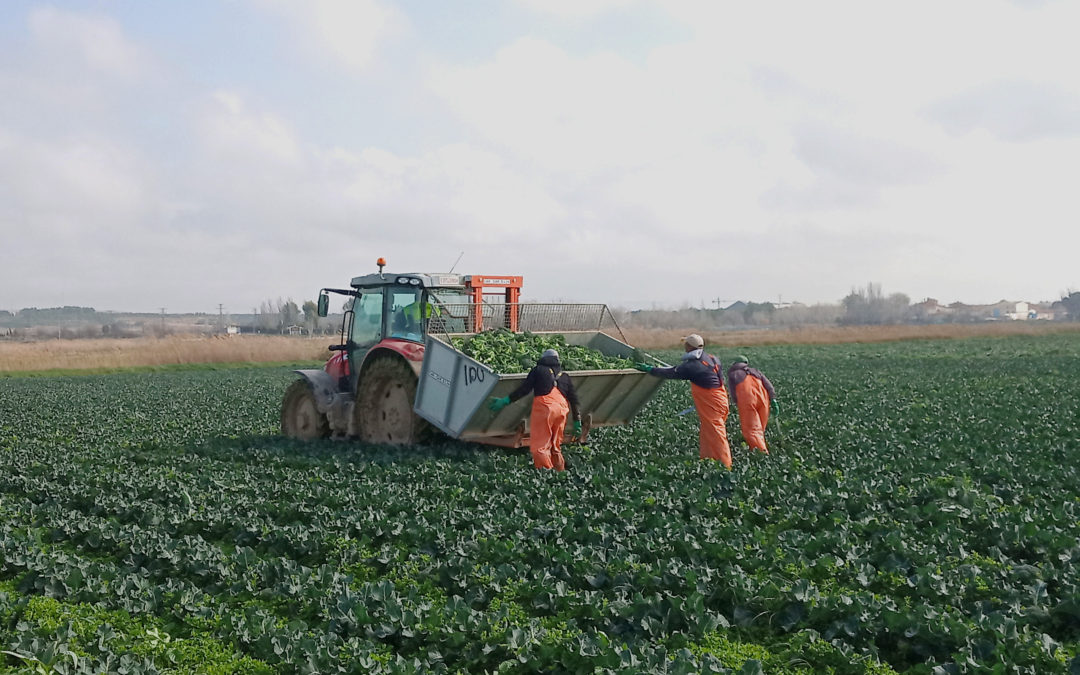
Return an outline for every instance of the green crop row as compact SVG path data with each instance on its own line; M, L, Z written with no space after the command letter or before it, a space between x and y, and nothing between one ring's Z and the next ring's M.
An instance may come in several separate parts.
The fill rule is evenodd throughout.
M536 472L525 453L452 442L427 447L392 448L331 441L303 443L278 436L277 402L294 375L286 369L247 369L5 379L0 395L0 652L0 673L375 672L852 673L1071 673L1079 669L1080 619L1080 345L1066 337L819 347L761 347L749 356L775 383L783 407L768 431L771 455L752 454L739 441L737 414L728 421L736 459L733 473L697 459L696 424L686 383L669 382L630 426L594 429L589 446L567 445L567 473Z

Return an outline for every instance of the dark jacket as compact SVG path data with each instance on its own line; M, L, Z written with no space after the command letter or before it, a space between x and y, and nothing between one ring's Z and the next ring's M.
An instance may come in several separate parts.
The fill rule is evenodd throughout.
M707 389L716 389L723 388L722 365L718 358L699 350L682 355L683 360L678 366L663 368L652 368L650 374L667 379L675 379L688 380L692 383Z
M537 366L531 369L523 383L509 395L510 401L516 401L530 393L537 397L549 394L555 386L566 399L570 407L573 421L580 421L579 401L569 375L562 370L557 358L545 357L539 360Z
M750 376L758 378L764 386L768 394L770 402L776 398L775 391L772 384L765 375L755 368L749 366L744 362L740 362L731 365L727 372L728 390L731 396L735 396L736 387L745 380L746 377Z

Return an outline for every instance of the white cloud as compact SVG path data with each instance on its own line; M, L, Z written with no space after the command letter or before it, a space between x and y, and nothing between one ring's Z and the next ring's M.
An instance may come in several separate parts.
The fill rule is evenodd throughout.
M463 144L455 144L441 148L430 156L425 156L418 176L423 182L412 186L418 194L425 194L424 190L435 187L435 194L443 197L449 210L465 225L461 235L473 239L505 236L507 225L512 223L515 231L543 231L564 215L563 207L531 178L508 167L498 155L473 148ZM398 196L403 200L410 199L407 193Z
M298 142L293 132L281 117L270 113L250 111L242 96L234 92L219 90L213 94L209 103L199 122L203 142L212 156L238 155L254 162L272 161L285 164L295 162L299 159L300 153Z
M885 186L925 182L939 170L934 160L925 154L889 140L865 137L824 124L810 123L800 125L795 130L796 141L795 154L816 173L823 172L847 182L870 186Z
M957 174L980 169L961 160L974 150L958 146L924 117L922 107L981 61L988 44L950 60L952 24L919 30L917 17L881 16L863 6L844 5L853 12L851 23L823 24L818 8L796 7L783 19L743 5L728 17L709 2L693 8L699 40L655 49L643 64L604 52L575 57L555 44L532 38L517 39L484 63L433 69L428 83L475 133L546 183L568 211L555 223L566 244L561 277L617 278L626 267L612 261L637 259L643 250L655 252L651 259L675 259L687 287L718 288L742 298L838 299L854 284L883 280L891 291L931 292L972 274L992 252L973 240L973 212L957 213L957 196L938 186L957 186ZM1001 214L1012 212L1010 196L985 194L988 185L1008 184L1003 176L983 174L982 197L970 194L973 203L996 204L984 216L1008 230ZM589 281L596 294L637 298L649 292L638 280L629 288ZM893 20L909 29L902 39L877 29L853 32L850 25L892 25ZM760 273L761 251L767 251L767 268L783 274ZM918 50L902 43L915 35L923 39ZM986 288L1008 285L985 275ZM731 274L717 277L717 259ZM1035 231L1046 231L1051 221L1041 221Z
M636 4L643 4L638 0L516 0L519 5L523 6L536 13L552 15L564 19L576 21L587 19L618 9L630 7Z
M429 74L428 84L468 126L499 147L553 171L587 174L613 167L643 166L658 157L671 156L702 143L721 144L749 126L748 105L737 97L746 91L746 81L726 71L707 75L727 87L703 86L707 70L694 61L700 54L665 52L642 67L609 52L576 58L549 42L525 37L500 50L490 62L474 66L435 67Z
M0 130L0 177L5 186L8 217L34 225L33 233L20 228L11 228L9 234L20 237L49 238L55 235L85 234L95 229L120 231L136 224L139 217L153 208L153 170L137 152L104 138L63 139L43 141L14 135Z
M1018 142L1080 135L1080 91L1073 95L1054 84L1043 84L1027 81L996 81L939 101L930 107L928 114L952 134L959 135L978 129L985 129L1005 140Z
M445 220L463 225L455 231L465 238L487 237L504 230L508 222L517 227L544 227L561 214L561 208L537 183L506 165L498 155L461 143L447 145L410 158L374 146L358 151L301 144L293 131L276 113L256 109L237 93L218 91L195 122L205 169L198 190L217 194L215 204L232 203L237 210L250 201L258 201L252 208L264 218L263 227L291 228L301 218L335 228L353 227L369 213L379 213L387 224L397 218L410 223L411 230L402 229L404 237L414 237L417 225L431 235L446 227Z
M393 10L373 0L317 0L312 10L314 27L320 39L324 40L330 51L352 68L362 69L370 63L380 42L399 17Z
M547 42L524 38L503 49L488 64L433 70L429 83L475 132L522 164L530 166L565 195L575 193L574 182L587 186L592 208L623 213L629 208L660 232L695 233L767 224L762 204L806 203L797 193L825 189L838 195L838 206L876 203L879 186L923 181L939 169L931 155L904 142L879 137L860 120L838 116L838 106L832 98L804 97L805 91L776 75L765 91L757 84L762 71L714 59L711 45L679 45L656 50L644 65L636 65L609 53L575 58ZM912 124L905 121L890 128L913 133ZM836 118L840 128L819 121L818 116Z
M696 32L695 43L712 52L711 64L741 63L769 69L820 95L832 94L867 113L878 114L890 109L908 113L933 100L947 96L972 83L997 79L1027 79L1036 74L1050 81L1074 80L1075 42L1071 36L1080 17L1080 4L1055 3L1040 11L1029 11L1004 0L960 0L946 4L925 0L896 4L868 3L857 0L832 0L820 3L721 3L704 0L664 0L656 3Z
M308 49L324 54L351 70L362 71L370 68L380 49L389 38L406 30L407 22L404 15L394 6L377 0L307 0L300 2L293 0L252 0L257 5L270 9L301 29L301 36Z
M129 79L143 74L147 60L145 54L128 39L117 22L106 16L99 16L67 11L51 7L43 7L31 10L28 20L31 35L40 46L56 57L62 59L65 68L76 71L84 68L97 73Z

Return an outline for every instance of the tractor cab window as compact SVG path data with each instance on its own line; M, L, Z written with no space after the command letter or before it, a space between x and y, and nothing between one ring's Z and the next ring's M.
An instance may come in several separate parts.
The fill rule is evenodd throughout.
M431 304L424 301L423 289L417 287L394 287L389 290L391 325L391 336L419 342L423 340L425 323L432 316L435 311Z
M350 337L358 346L365 347L373 345L382 338L383 296L382 289L365 289L362 295L353 301L353 323Z
M469 330L468 326L470 325L469 313L472 308L470 296L463 289L447 288L429 289L430 300L439 311L438 317L433 317L428 326L429 332L461 333Z

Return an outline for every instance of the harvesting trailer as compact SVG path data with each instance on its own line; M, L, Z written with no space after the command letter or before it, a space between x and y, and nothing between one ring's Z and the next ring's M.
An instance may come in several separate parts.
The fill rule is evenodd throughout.
M330 293L350 297L343 319L340 343L329 347L334 353L321 370L297 370L301 377L285 391L281 412L282 433L293 438L356 437L371 443L410 444L424 441L436 429L453 438L509 447L527 445L531 397L522 399L495 413L485 404L490 397L504 397L519 386L526 373L500 374L453 347L451 337L468 337L489 328L562 335L567 344L585 346L610 356L629 357L634 353L605 305L519 303L522 276L506 276L384 272L385 260L378 259L379 272L353 278L348 289L323 288L319 294L318 315L327 317ZM663 383L634 369L570 371L581 405L584 439L591 427L628 423ZM618 332L621 341L604 331Z

